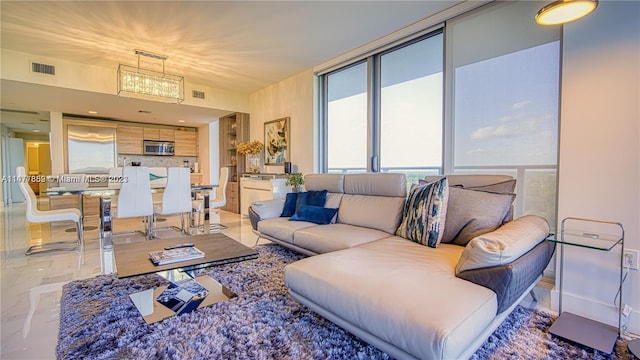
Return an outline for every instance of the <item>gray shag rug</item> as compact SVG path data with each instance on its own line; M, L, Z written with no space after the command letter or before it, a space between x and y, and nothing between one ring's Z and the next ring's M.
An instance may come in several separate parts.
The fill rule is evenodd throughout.
M359 339L304 307L288 295L283 278L283 266L304 257L276 244L257 246L260 258L217 267L204 272L232 290L238 297L186 314L173 317L151 325L146 324L129 298L131 293L167 284L168 281L155 274L119 280L112 274L71 282L64 286L61 301L60 325L56 354L58 359L390 359L391 357ZM474 355L471 359L627 359L626 344L619 342L614 353L610 355L571 344L548 334L547 330L554 318L543 312L517 307L514 311Z

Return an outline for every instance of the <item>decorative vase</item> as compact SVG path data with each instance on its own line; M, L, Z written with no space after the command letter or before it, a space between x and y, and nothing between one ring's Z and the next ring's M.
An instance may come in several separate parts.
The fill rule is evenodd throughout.
M259 154L246 154L246 168L247 172L252 173L259 173L260 171L260 159Z

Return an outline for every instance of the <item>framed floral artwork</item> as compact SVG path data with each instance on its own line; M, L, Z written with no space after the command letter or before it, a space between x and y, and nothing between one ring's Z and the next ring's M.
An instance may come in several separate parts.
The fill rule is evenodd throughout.
M284 164L284 162L289 161L290 155L290 138L289 117L286 117L264 123L264 133L265 159L264 164L267 165Z

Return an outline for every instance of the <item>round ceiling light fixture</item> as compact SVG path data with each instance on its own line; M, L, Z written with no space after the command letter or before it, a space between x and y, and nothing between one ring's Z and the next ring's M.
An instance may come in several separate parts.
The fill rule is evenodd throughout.
M541 25L559 25L579 19L594 11L598 5L598 0L557 0L545 6L539 10L535 18L536 22Z

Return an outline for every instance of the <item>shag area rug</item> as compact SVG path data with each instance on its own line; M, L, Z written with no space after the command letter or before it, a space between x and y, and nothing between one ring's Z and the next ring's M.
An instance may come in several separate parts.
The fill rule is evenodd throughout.
M257 246L260 258L222 266L204 272L237 293L238 297L186 314L170 318L158 323L147 325L129 298L131 293L167 284L168 280L156 275L119 279L112 274L71 282L64 286L61 301L60 326L56 354L59 359L390 359L391 357L312 312L288 295L283 278L283 266L304 257L275 244ZM619 342L613 355L608 355L586 348L573 345L546 333L554 318L549 314L518 307L471 358L473 359L627 359L626 346Z

